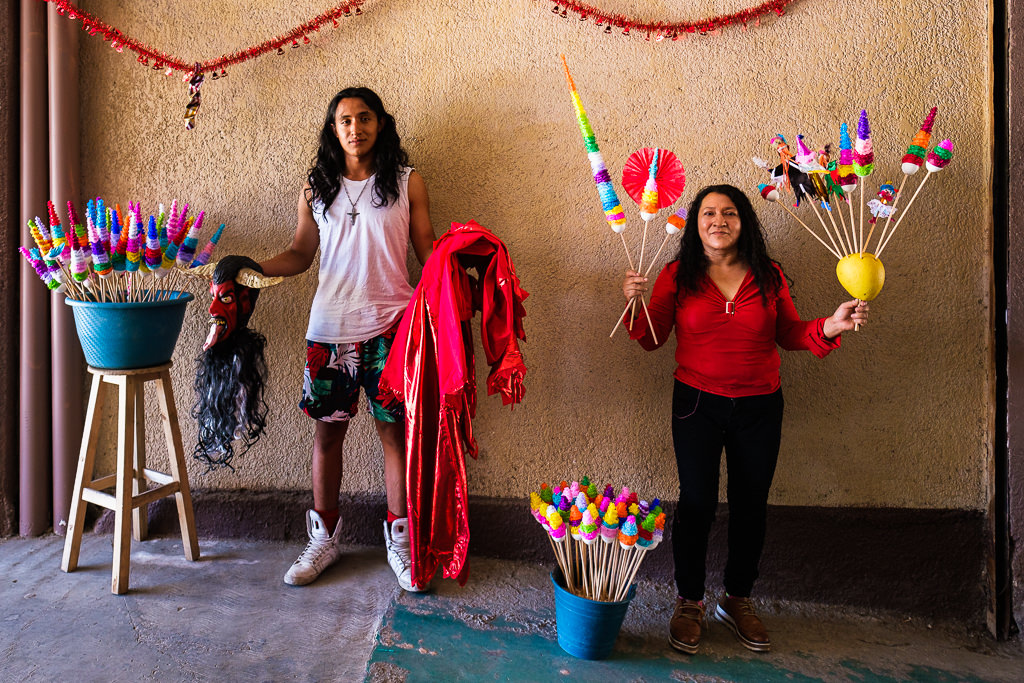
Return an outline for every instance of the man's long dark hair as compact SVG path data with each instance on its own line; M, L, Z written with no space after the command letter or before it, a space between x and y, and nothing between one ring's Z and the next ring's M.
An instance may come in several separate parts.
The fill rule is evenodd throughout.
M731 185L723 184L704 187L694 198L688 210L686 227L682 237L678 257L677 287L680 297L698 292L701 288L709 265L699 234L698 224L700 207L706 196L715 193L727 196L737 207L741 228L737 246L740 258L749 266L764 301L770 296L775 296L782 285L782 280L777 269L777 262L768 255L763 229L747 196L739 189Z
M349 87L337 93L328 106L319 138L319 147L307 175L310 190L306 195L311 207L314 200L322 201L325 214L341 190L341 179L345 170L345 158L343 149L334 128L336 111L341 100L347 98L360 98L376 115L382 125L374 146L374 206L382 207L396 200L399 194L398 184L401 167L409 165L409 156L402 147L394 118L386 111L379 96L370 89L362 87Z

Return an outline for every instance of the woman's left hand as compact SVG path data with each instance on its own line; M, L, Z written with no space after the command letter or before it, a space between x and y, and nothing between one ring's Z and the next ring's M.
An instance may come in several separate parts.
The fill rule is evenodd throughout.
M823 332L827 338L833 339L843 332L853 330L856 326L866 324L869 307L866 302L854 299L843 303L839 306L833 315L824 321Z

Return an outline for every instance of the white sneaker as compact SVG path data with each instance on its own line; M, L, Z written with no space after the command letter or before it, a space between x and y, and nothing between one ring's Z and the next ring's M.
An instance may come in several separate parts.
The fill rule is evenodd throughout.
M306 519L307 532L310 540L302 553L289 569L283 579L286 584L299 586L308 584L315 580L324 570L340 558L341 552L338 541L341 524L340 517L333 534L329 533L321 516L313 510L307 510Z
M408 517L396 519L390 526L384 521L384 534L388 561L397 578L401 588L409 592L418 592L425 590L414 586L412 579L412 571L408 525Z

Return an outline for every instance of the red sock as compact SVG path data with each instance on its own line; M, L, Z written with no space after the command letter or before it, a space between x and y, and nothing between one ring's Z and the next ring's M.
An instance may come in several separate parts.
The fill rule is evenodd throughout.
M336 508L332 510L323 510L313 509L324 521L325 528L327 528L332 536L337 525L340 515L339 510Z
M387 512L387 523L389 526L396 520L401 518L394 514L389 509Z

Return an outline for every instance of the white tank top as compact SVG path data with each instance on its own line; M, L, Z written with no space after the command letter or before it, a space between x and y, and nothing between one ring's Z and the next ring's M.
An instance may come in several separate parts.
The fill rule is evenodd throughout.
M312 211L319 228L320 242L319 283L312 305L306 339L325 343L351 343L369 340L387 330L403 313L414 292L409 282L406 260L410 233L410 216L408 194L408 181L412 168L403 167L400 172L397 199L382 207L374 207L374 175L363 181L344 180L345 188L341 189L324 215L322 202L314 201ZM353 220L349 195L354 202L358 216Z

